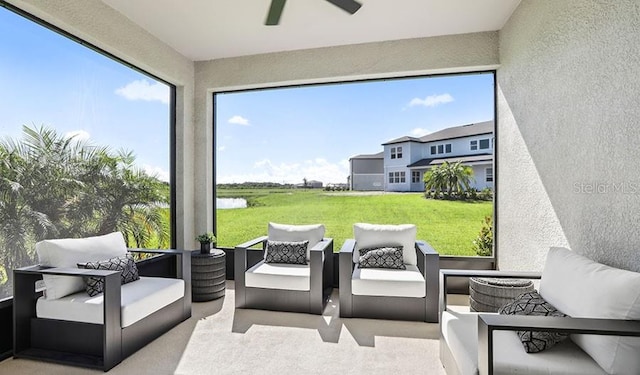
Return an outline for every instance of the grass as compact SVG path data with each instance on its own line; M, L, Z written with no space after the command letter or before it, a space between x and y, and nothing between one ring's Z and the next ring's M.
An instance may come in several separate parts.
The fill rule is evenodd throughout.
M259 236L266 235L268 221L295 224L323 223L326 227L326 236L334 238L334 251L338 251L346 239L353 237L353 223L360 222L391 224L412 223L418 226L418 239L426 240L442 255L476 255L472 243L480 231L485 216L492 214L493 206L491 202L473 202L445 201L425 199L422 193L391 193L375 195L365 195L354 193L336 193L310 189L218 189L217 194L218 198L235 197L247 199L249 208L217 210L217 245L223 247L231 247Z

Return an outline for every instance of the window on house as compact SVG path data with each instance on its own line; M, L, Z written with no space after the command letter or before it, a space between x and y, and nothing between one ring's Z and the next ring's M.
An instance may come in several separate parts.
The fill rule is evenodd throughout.
M491 167L489 167L485 169L486 182L493 182L493 168Z
M421 172L419 171L412 171L412 183L417 183L421 182Z
M394 183L394 174L393 172L389 172L388 175L388 183L390 183L390 184Z
M13 95L0 95L3 106L0 115L0 224L0 300L12 295L12 269L37 263L38 259L33 249L37 241L53 238L77 238L119 231L123 233L128 247L143 248L174 248L172 217L172 135L174 131L172 98L174 87L80 43L20 15L0 5L0 49L2 56L0 67L3 92ZM38 53L44 53L47 59L35 58ZM29 187L24 189L13 189L14 185Z
M470 143L470 150L477 150L478 148L478 141L476 140L471 140Z
M437 149L436 146L431 146L430 149L430 153L431 155L435 155L437 153Z
M490 140L488 139L481 139L479 143L479 148L482 149L489 149L490 145Z
M445 147L445 152L447 153L451 153L451 144L446 144Z
M397 159L401 159L403 156L402 151L402 147L397 147L396 156L397 154Z
M444 153L444 146L442 145L438 145L438 154L440 154Z
M396 157L396 148L394 147L393 146L390 150L390 157L391 159L395 159Z
M400 174L400 181L398 182L402 183L405 183L406 181L405 176L405 172L403 171L398 173Z

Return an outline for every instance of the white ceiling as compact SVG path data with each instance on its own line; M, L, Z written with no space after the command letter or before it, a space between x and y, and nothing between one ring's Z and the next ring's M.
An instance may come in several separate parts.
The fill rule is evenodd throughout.
M195 61L264 53L331 46L496 30L501 29L521 0L359 0L363 5L353 16L324 0L287 0L278 26L264 26L271 0L101 0L112 7L185 56Z

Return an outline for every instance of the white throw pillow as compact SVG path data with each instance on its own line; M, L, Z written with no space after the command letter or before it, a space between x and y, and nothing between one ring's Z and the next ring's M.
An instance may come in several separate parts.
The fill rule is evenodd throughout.
M548 254L540 285L540 295L560 311L572 317L623 319L632 320L640 320L640 273L615 268L598 263L565 248L551 248ZM570 335L571 339L596 361L609 374L640 374L640 338L596 335Z
M358 249L382 246L402 246L404 263L411 265L417 265L417 257L415 247L417 229L415 225L411 224L391 225L387 225L360 223L354 224L354 236L356 243L353 255L353 259L354 263L358 263L360 254Z
M325 228L323 224L299 225L278 224L270 222L268 226L268 236L269 240L274 241L296 242L305 241L309 241L307 249L307 260L310 260L310 249L314 247L319 242L324 238Z
M44 266L68 268L78 268L76 264L103 260L127 254L127 248L122 233L115 232L107 235L73 239L56 239L39 241L35 246L40 265ZM43 279L46 287L46 299L56 299L84 290L85 286L82 277L78 277L51 275L44 275Z

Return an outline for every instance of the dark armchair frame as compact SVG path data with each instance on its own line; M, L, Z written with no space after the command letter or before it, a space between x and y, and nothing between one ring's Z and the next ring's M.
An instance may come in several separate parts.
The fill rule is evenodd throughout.
M14 358L27 358L99 369L108 371L124 359L173 327L191 316L191 255L189 251L175 250L129 249L129 252L148 253L163 255L171 259L176 278L184 279L185 285L184 297L172 303L127 327L121 328L121 302L120 271L91 270L72 268L48 268L37 265L14 270ZM104 279L104 296L103 305L104 317L103 324L96 324L40 318L36 317L36 301L42 295L42 291L36 291L35 284L45 275L90 276L98 277ZM139 271L141 276L146 276L142 267Z
M310 250L310 291L272 289L249 287L245 286L245 272L263 260L268 236L262 236L235 247L234 261L235 299L236 308L244 308L322 314L333 287L333 238L324 238ZM262 246L258 249L252 247L260 245Z
M355 239L347 239L340 251L339 261L340 309L340 316L346 318L355 317L366 318L438 322L439 262L439 254L427 243L423 241L416 241L416 249L419 269L425 280L425 297L419 298L407 297L375 296L353 295L352 290L352 276L355 265L353 261L353 253L356 243Z
M557 332L569 334L585 334L640 337L640 321L630 320L559 317L499 315L478 313L478 363L480 375L493 374L494 340L493 335L494 331L505 330L514 331L523 330ZM504 278L541 279L541 274L533 272L478 271L470 270L448 270L440 270L441 306L441 313L446 310L447 295L446 290L448 277L481 277ZM440 332L441 338L441 357L444 350L448 350L443 343L442 332Z

